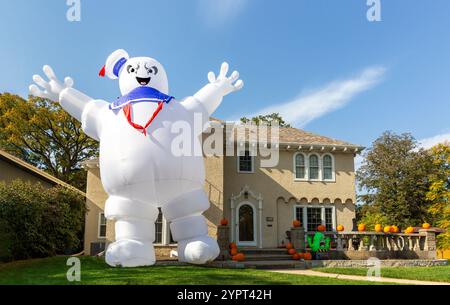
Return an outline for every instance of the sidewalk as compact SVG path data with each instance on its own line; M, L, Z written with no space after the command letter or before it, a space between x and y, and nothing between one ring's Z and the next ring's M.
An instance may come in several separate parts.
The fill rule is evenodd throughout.
M404 279L386 278L387 277L376 278L371 280L364 276L348 275L321 272L309 270L267 270L272 272L288 274L292 274L309 276L328 277L332 278L349 280L368 281L372 281L388 283L393 283L407 285L450 285L450 283L442 282L423 281L415 280Z

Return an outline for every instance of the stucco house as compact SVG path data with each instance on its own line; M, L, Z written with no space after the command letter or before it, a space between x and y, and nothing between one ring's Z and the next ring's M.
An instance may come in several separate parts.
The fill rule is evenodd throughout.
M209 234L215 238L217 231L217 227L223 217L228 219L231 226L230 239L240 246L260 248L276 248L286 242L286 233L290 228L294 219L299 219L307 231L315 230L319 224L324 224L329 231L334 230L340 223L350 230L354 227L356 197L355 186L354 157L364 149L360 146L293 128L279 128L279 162L274 168L261 168L261 155L251 156L247 151L239 156L212 156L204 157L206 172L206 181L205 188L211 203L211 208L204 213L208 220ZM85 254L94 255L103 250L108 243L114 240L114 227L103 215L104 204L107 196L102 187L97 159L83 163L88 172L87 191L87 209L85 235ZM155 247L158 255L167 255L170 249L175 248L167 222L161 214L156 223ZM241 144L235 141L230 144L235 148Z

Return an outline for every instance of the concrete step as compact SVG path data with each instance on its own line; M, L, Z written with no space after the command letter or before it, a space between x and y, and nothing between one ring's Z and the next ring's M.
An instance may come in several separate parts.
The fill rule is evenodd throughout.
M288 255L287 252L288 251L284 248L265 249L251 248L238 248L240 252L244 253L246 255L281 255L283 254Z
M246 261L277 261L292 260L292 259L291 255L285 254L280 254L276 255L270 254L245 254Z
M247 261L243 262L225 261L216 261L208 264L213 267L230 268L235 268L240 269L244 268L261 269L306 269L306 265L304 261L284 260L279 261Z

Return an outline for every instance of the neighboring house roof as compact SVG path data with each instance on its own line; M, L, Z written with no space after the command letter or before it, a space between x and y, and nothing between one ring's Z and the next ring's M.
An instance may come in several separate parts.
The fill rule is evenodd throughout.
M25 171L43 180L47 181L52 184L59 185L73 190L85 196L87 195L85 193L57 178L22 160L0 149L0 159L4 160L14 165L19 167Z

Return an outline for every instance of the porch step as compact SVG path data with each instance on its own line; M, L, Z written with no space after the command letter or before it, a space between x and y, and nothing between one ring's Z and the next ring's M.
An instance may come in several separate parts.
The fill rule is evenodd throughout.
M287 250L283 248L264 249L254 248L238 248L238 250L246 255L288 255L287 252Z
M279 261L292 260L291 256L287 254L274 255L260 254L247 254L245 255L246 261Z

